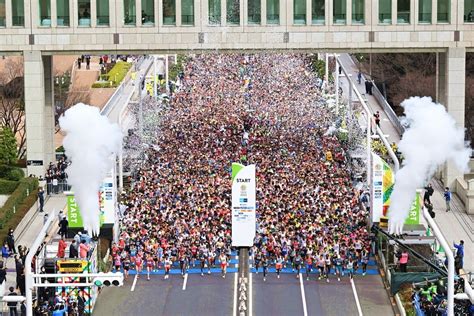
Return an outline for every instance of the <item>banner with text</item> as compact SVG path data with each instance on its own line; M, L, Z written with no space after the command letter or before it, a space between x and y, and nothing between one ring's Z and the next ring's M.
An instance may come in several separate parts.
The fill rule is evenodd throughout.
M255 165L251 165L245 166L238 163L232 163L232 246L237 247L249 247L253 246L253 241L255 236L256 224L256 188Z

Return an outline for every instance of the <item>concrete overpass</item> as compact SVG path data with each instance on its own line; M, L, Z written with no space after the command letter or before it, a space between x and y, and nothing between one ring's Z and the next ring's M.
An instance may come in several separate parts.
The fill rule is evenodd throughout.
M45 168L54 157L54 151L52 137L54 128L52 67L51 56L55 54L96 53L159 53L184 51L201 52L255 50L370 52L439 52L439 91L440 101L445 104L460 125L464 126L465 106L465 53L474 49L474 1L452 0L275 0L40 0L5 0L4 10L0 7L0 54L22 54L24 58L25 91L27 136L27 159L32 162L28 169L28 173L43 174ZM459 173L454 167L447 165L445 177L450 185Z

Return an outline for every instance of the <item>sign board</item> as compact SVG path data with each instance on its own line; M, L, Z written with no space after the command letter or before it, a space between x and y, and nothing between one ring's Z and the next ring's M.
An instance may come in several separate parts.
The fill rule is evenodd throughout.
M61 273L83 273L87 267L88 265L88 261L86 260L77 260L71 259L73 260L61 260L57 261L58 271Z
M71 228L82 228L83 226L83 222L79 207L75 199L74 194L67 194L67 215L70 229Z
M255 236L256 224L256 190L255 165L251 165L245 166L238 163L232 163L232 246L237 247L249 247L253 246L253 241Z
M103 223L108 224L114 224L115 220L116 192L116 185L112 177L108 177L104 179L99 192L100 198L100 207L101 213L103 217Z
M43 166L43 160L27 160L27 166Z

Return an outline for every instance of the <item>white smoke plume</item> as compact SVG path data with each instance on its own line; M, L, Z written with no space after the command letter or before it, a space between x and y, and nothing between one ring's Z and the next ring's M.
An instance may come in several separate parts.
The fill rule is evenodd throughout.
M464 145L464 128L457 127L454 118L447 113L443 105L435 103L428 97L411 97L402 103L409 126L405 132L399 144L399 150L404 157L403 167L396 173L394 189L390 198L391 202L389 214L389 227L391 233L401 234L404 222L407 217L418 188L423 187L433 175L437 167L449 160L453 161L459 170L466 172L468 168L470 149Z
M66 133L63 143L67 157L71 162L66 171L68 175L68 183L71 185L82 216L84 228L90 233L98 235L100 229L99 208L98 192L101 184L107 173L112 167L113 162L110 158L112 154L116 153L120 150L122 141L122 134L118 125L110 123L107 117L101 115L98 108L80 103L67 110L63 116L58 120L62 131Z

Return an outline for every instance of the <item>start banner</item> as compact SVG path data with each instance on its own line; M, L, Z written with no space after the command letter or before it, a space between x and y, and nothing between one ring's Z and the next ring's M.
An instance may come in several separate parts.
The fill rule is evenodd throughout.
M256 226L256 188L255 165L251 165L245 166L238 163L232 163L232 246L237 247L249 247L253 246L253 241L255 236Z

